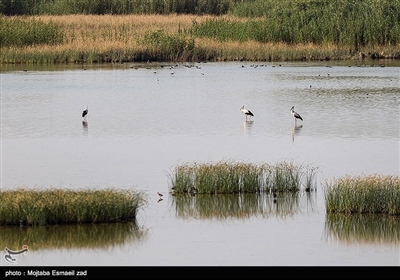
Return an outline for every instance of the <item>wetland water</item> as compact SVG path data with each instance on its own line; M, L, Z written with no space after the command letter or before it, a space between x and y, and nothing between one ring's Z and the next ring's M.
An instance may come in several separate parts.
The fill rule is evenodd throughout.
M223 63L141 64L75 66L4 66L1 75L1 186L3 190L21 187L32 188L133 188L146 192L148 203L138 212L138 225L122 224L42 227L21 229L9 227L0 228L1 265L8 266L176 266L273 266L290 265L343 266L400 265L400 225L397 217L356 216L348 217L325 215L324 188L326 182L344 175L399 174L400 63L387 62L313 63L262 63L228 62ZM223 160L234 160L252 163L290 161L299 165L309 165L317 168L316 192L309 194L279 197L275 203L268 197L253 196L175 197L169 194L170 177L175 166L190 162L217 162ZM17 256L16 263L11 264L4 259L4 246L18 251L24 245L29 245L29 254ZM295 125L289 109L293 106L304 119ZM248 123L239 109L243 105L255 115ZM87 104L89 109L87 124L82 123L81 112ZM164 194L161 202L156 192ZM378 63L387 63L382 68Z

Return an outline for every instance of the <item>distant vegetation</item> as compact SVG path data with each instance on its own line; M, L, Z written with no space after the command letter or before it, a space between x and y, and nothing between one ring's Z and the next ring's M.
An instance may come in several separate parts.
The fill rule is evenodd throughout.
M0 3L0 13L7 15L40 15L49 14L56 15L79 14L90 14L94 15L113 14L117 15L138 14L161 14L166 15L174 13L181 14L197 14L195 15L210 14L217 15L226 14L231 6L235 5L236 2L243 2L239 0L149 0L60 0L2 0ZM252 1L244 1L247 2L254 2Z
M338 1L318 0L224 0L220 1L212 0L113 0L109 1L99 0L35 0L0 0L0 43L2 47L1 62L6 63L130 62L135 61L200 61L242 60L263 61L350 59L375 58L400 58L400 0L365 0L361 1L347 0Z
M60 28L52 22L45 23L41 20L33 18L25 19L19 18L11 19L4 17L0 17L0 38L1 46L4 47L10 46L19 47L34 45L48 44L51 45L59 44L63 42L63 34Z

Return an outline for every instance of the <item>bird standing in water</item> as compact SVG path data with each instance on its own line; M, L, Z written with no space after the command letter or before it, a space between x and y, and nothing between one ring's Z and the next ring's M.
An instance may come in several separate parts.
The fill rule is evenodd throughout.
M83 122L86 122L87 118L88 110L88 106L86 106L82 113Z
M240 109L242 113L244 113L246 117L246 121L248 121L248 116L251 120L252 115L253 117L254 115L251 111L244 108L244 104Z
M299 120L303 121L303 119L298 113L294 111L294 106L292 106L290 112L291 110L291 113L294 118L295 123L297 123L297 119L301 119Z

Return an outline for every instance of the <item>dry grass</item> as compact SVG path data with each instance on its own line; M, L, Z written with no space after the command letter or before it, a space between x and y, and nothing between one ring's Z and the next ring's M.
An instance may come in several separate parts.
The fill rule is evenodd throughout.
M377 50L367 46L356 53L349 51L349 46L340 46L332 44L321 45L309 43L305 44L263 43L252 40L246 41L222 41L214 38L198 36L191 37L190 31L194 23L198 25L211 19L235 21L244 21L248 19L225 15L221 16L203 15L184 15L172 14L170 15L53 15L10 17L8 19L36 20L46 23L52 23L59 28L63 35L63 42L56 45L35 45L23 47L3 46L0 56L1 63L83 63L106 62L139 62L153 60L230 61L238 60L253 61L279 61L312 60L363 58L364 53L376 53L382 57L390 57L398 53L399 45L381 47ZM147 33L162 31L167 36L166 44L158 44L157 53L143 40ZM175 40L177 36L194 39L194 46L189 52L179 55L179 48L186 48L185 43L178 45L178 50L171 49L168 39Z

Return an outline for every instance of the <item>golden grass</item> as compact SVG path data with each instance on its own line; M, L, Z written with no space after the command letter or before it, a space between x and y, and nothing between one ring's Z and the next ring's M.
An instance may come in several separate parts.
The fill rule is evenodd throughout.
M153 60L160 58L160 54L154 54L143 41L144 36L150 32L155 32L161 30L167 35L173 36L180 34L189 37L186 32L192 27L194 22L198 24L210 19L215 18L219 20L223 18L232 21L243 21L247 19L227 15L219 16L205 15L201 16L195 15L182 15L172 14L170 15L58 15L22 16L13 18L30 20L35 19L47 23L51 22L58 26L63 34L63 43L56 45L37 45L26 47L3 47L0 56L1 63L56 63L128 62ZM233 41L222 42L215 39L204 37L196 37L194 50L191 54L179 57L177 59L206 60L214 61L235 60L260 61L275 61L308 60L363 58L363 53L371 53L378 52L370 47L357 53L350 52L348 46L305 44L290 45L283 43L262 43L254 41L247 41L243 42ZM398 52L399 45L379 48L378 53L389 56ZM175 56L168 54L160 59L167 59Z

